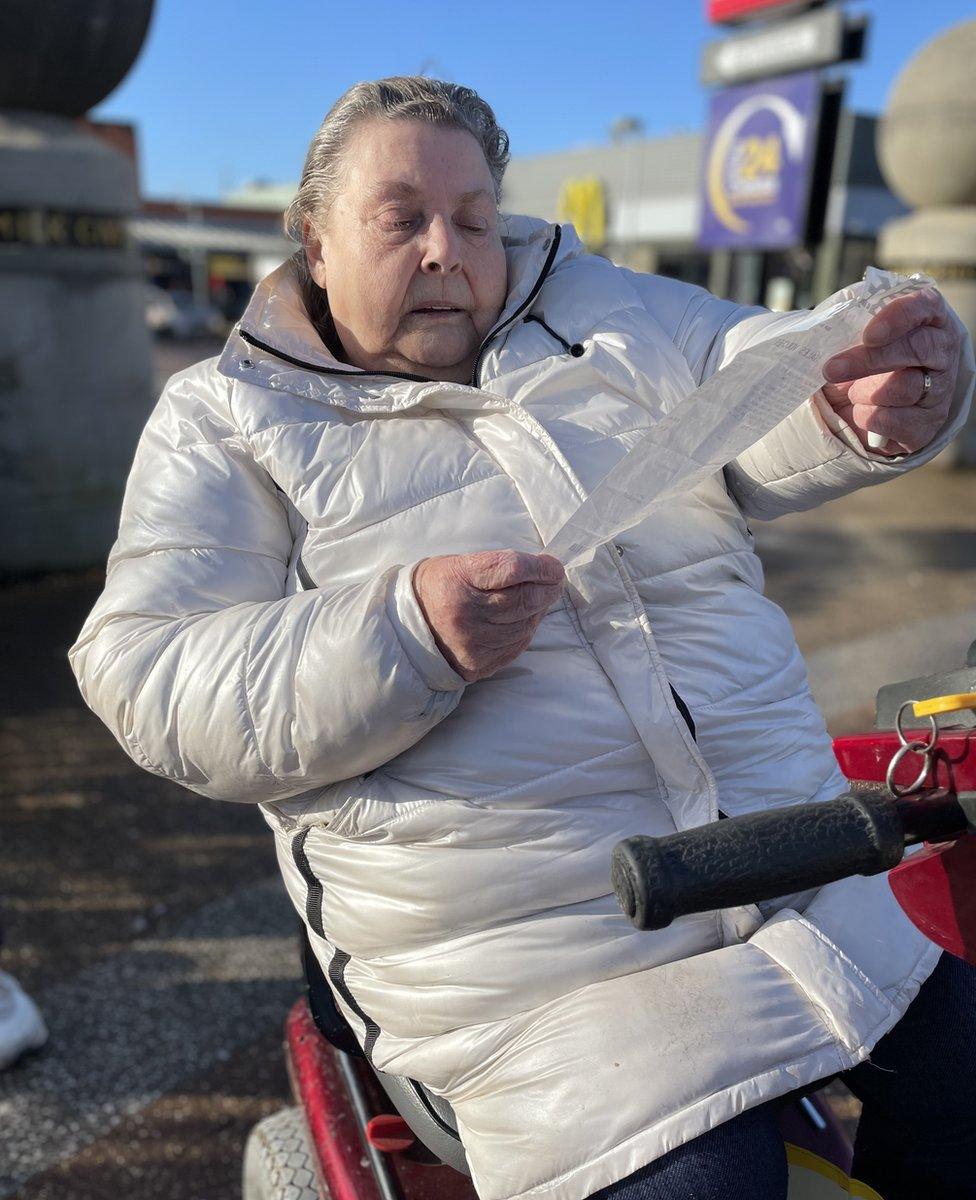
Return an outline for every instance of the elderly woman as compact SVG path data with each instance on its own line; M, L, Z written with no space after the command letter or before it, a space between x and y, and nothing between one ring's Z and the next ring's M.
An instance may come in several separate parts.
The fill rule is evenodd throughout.
M542 1195L579 1200L601 1189L644 1197L783 1197L786 1163L769 1100L862 1063L908 1008L940 956L898 911L884 878L855 878L771 904L685 917L657 934L635 931L610 894L610 849L628 834L662 834L764 806L830 798L844 789L786 617L767 599L746 521L806 508L928 461L951 440L966 416L973 356L961 324L934 290L895 300L872 321L863 344L828 364L824 388L749 451L569 572L540 550L643 431L779 318L675 281L631 272L584 252L571 227L497 213L508 142L488 106L469 89L420 77L357 84L337 102L314 137L288 223L302 249L261 283L222 355L173 376L148 422L135 457L104 590L69 654L84 696L137 764L207 797L258 804L274 833L285 882L342 1009L376 1068L422 1081L453 1104L479 1196L491 1200ZM929 1121L957 1140L938 1169L925 1159L920 1125L899 1142L896 1195L971 1195L972 1101L964 1105L968 1142L944 1100ZM861 1164L881 1176L880 1134L907 1077L874 1071L878 1079L849 1077L867 1099ZM936 970L924 1028L937 1002L972 1063L971 972L957 964ZM884 452L869 449L868 432L887 435Z

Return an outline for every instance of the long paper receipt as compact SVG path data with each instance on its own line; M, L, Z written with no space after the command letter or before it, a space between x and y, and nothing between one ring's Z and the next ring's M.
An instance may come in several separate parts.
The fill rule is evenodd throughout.
M764 339L751 344L651 427L599 483L544 549L568 566L588 561L598 547L640 522L655 505L702 482L755 443L811 397L824 383L822 367L830 357L860 342L862 331L872 316L894 296L921 288L928 280L869 268L861 282L845 290L843 299L833 297L813 309L776 323Z

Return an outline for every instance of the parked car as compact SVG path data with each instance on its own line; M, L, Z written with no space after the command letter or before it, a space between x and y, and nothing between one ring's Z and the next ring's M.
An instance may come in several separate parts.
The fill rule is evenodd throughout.
M149 284L147 289L146 308L146 322L154 334L179 340L187 340L199 337L223 337L227 331L227 321L215 305L197 303L190 292L179 290L169 291Z

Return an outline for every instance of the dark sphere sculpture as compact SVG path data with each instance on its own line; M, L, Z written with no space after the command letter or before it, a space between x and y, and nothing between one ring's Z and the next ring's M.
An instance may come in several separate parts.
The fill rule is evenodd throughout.
M111 93L128 72L144 43L154 0L4 0L0 5L0 109L18 109L58 114L67 117L80 117Z

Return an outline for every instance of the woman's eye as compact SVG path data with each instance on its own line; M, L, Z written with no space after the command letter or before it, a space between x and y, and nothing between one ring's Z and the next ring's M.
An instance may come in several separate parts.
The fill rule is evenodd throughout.
M410 229L414 223L414 218L408 217L386 216L383 221L383 227L389 231L394 232L401 232Z

